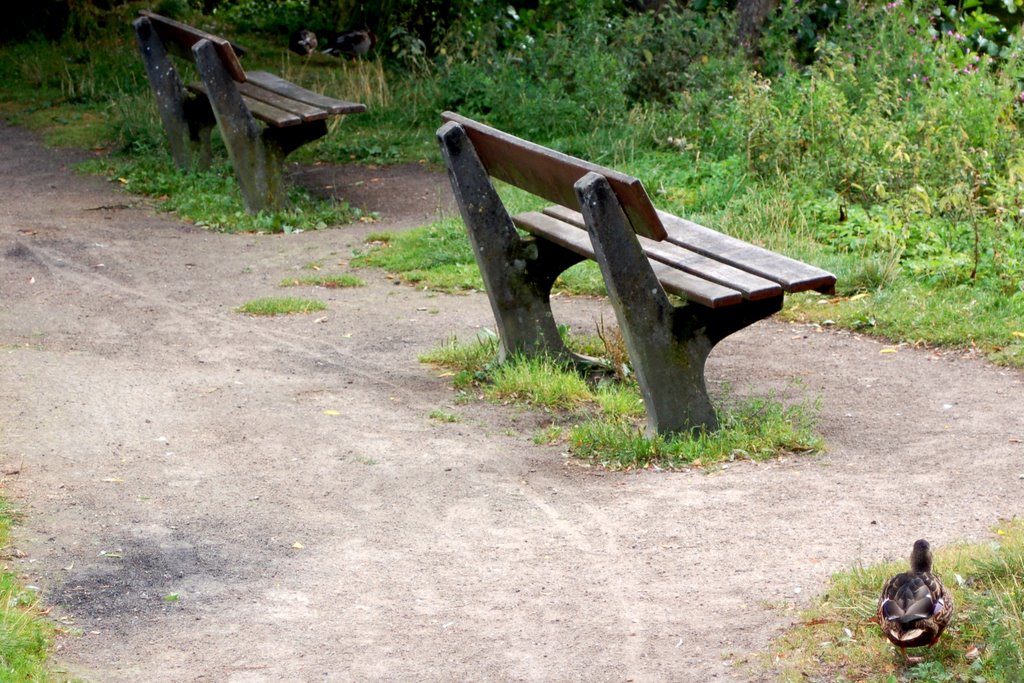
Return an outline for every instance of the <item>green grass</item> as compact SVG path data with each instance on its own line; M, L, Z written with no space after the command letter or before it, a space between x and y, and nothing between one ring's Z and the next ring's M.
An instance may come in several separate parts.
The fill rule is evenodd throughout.
M241 313L257 316L271 316L309 313L326 310L328 306L322 301L289 297L283 298L270 297L257 299L247 302L236 310Z
M438 291L451 292L483 291L483 283L461 219L447 218L422 227L397 233L377 234L367 238L368 248L350 262L354 267L377 267L396 275L405 282ZM597 263L588 261L576 265L564 272L555 283L554 292L584 295L600 295L606 293Z
M547 358L514 358L504 363L496 362L497 344L493 333L486 333L471 344L452 339L419 359L450 371L456 389L464 395L476 396L497 403L522 405L551 414L557 423L536 433L533 441L546 444L565 443L574 455L610 469L681 468L692 466L716 466L736 460L760 460L788 453L809 453L823 450L823 440L813 432L818 406L811 400L785 406L773 396L742 398L727 395L716 397L721 428L712 434L701 432L669 438L644 436L645 411L636 382L618 380L607 370L596 370L589 375ZM569 335L566 342L577 352L584 348L594 355L594 338ZM608 356L619 356L612 343Z
M175 168L166 154L157 154L150 158L134 159L106 157L92 160L79 166L83 171L102 175L119 184L128 191L155 198L159 210L171 212L202 227L224 232L239 232L290 233L327 228L353 222L363 213L345 203L315 198L301 188L293 187L289 189L289 206L277 211L264 210L252 215L245 211L238 185L230 165L223 162L211 170L186 172Z
M348 288L365 286L365 282L358 277L346 274L340 275L306 276L295 278L287 278L280 283L281 287L304 286L312 286L328 288Z
M40 615L37 608L37 597L34 592L23 587L14 574L9 571L6 564L0 574L0 681L52 681L47 666L49 645L55 630ZM8 547L10 529L14 522L14 513L4 499L0 498L0 549Z
M911 651L926 658L922 664L906 666L899 651L885 639L874 617L880 589L888 576L907 570L906 560L856 568L833 576L825 593L800 617L799 624L777 640L769 650L767 666L785 682L810 681L850 681L943 683L950 681L1013 683L1024 680L1024 520L1017 519L1000 523L990 542L973 545L963 544L935 550L934 569L953 593L955 609L954 619L938 643L932 649Z
M334 121L329 135L298 150L293 159L332 163L438 162L435 134L441 110L452 109L570 154L640 176L659 208L824 267L838 274L840 295L824 306L795 303L785 315L834 324L911 343L982 350L993 362L1024 367L1024 152L1020 78L1024 55L1020 27L996 57L971 52L971 43L918 30L924 11L917 3L870 3L857 11L842 9L833 27L816 26L817 49L809 63L793 63L793 54L811 56L806 45L794 52L794 26L814 24L815 3L781 3L767 30L762 74L732 47L730 18L710 13L615 14L570 10L548 26L517 22L450 36L433 60L416 52L409 61L298 59L268 33L247 33L217 17L184 16L222 31L248 46L247 68L270 70L307 87L369 104L369 112ZM86 166L200 225L220 230L296 231L338 225L359 217L355 211L292 192L294 211L248 217L242 209L237 188L216 135L214 172L183 175L170 167L162 131L128 24L136 8L130 3L102 15L111 30L95 32L87 39L0 45L0 74L6 91L0 114L42 133L49 142L93 149L106 155ZM459 221L447 219L402 236L375 236L374 245L358 262L388 270L417 285L445 291L478 290L482 286ZM596 267L588 262L563 274L558 291L599 295L603 289ZM512 212L539 207L539 201L503 186L499 189Z

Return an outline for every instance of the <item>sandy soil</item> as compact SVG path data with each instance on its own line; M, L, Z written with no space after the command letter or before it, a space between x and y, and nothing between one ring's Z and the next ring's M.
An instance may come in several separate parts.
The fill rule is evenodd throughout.
M329 303L328 313L268 320L241 316L233 308L257 296L281 295L280 282L314 259L341 273L368 231L415 226L452 207L444 175L414 166L386 169L318 167L296 171L301 181L381 213L380 223L286 236L220 235L182 224L101 179L77 176L68 166L81 154L45 149L26 132L0 124L0 464L5 492L28 514L4 562L40 588L56 619L78 630L60 640L54 654L71 671L93 681L317 681L378 680L741 681L771 677L742 663L765 648L836 569L905 556L918 536L939 544L986 538L996 520L1024 512L1024 375L965 356L891 346L858 335L767 321L726 340L711 358L710 380L793 398L821 396L820 428L829 445L827 454L760 464L738 463L718 471L611 473L589 468L530 438L544 417L512 407L455 403L450 383L416 358L453 334L466 339L493 322L484 295L448 296L397 285L379 271L360 271L365 288L307 292ZM557 315L582 329L611 314L598 300L559 300ZM430 419L436 408L461 416L454 424Z

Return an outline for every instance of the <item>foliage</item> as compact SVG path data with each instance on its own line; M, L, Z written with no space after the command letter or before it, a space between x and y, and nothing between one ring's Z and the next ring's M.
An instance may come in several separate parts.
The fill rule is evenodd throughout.
M731 1L715 0L657 12L636 12L619 3L535 3L530 10L494 0L460 0L447 8L425 0L390 0L344 11L386 13L401 38L382 35L376 59L347 63L318 55L308 60L291 57L278 33L231 35L247 45L249 68L268 68L307 86L371 103L369 113L347 118L327 137L296 152L297 160L392 162L439 159L433 135L440 110L451 107L548 146L642 177L659 207L836 271L842 296L827 306L799 304L792 313L918 342L980 348L1000 362L1024 364L1021 314L1024 298L1024 155L1020 129L1024 120L1024 67L1016 13L1002 0L920 4L806 1L781 3L764 33L760 60L752 64L732 46ZM139 166L130 174L119 160L90 166L149 192L200 223L224 229L288 230L340 222L345 207L302 206L302 216L279 216L246 223L221 151L212 176L189 180L146 160L166 157L166 146L127 25L130 10L120 9L121 31L93 33L88 49L71 39L54 44L36 40L0 48L0 72L11 96L0 107L14 121L42 129L53 142L121 150ZM441 222L365 257L367 261L434 288L480 288L471 253L457 221ZM217 22L247 7L268 23L297 3L218 2ZM572 291L601 292L597 271L585 264L562 277Z
M261 31L286 35L297 29L307 27L318 28L320 23L308 0L238 0L235 2L227 3L215 11L215 15L236 29L243 31Z
M1024 669L1024 521L1018 519L1000 522L990 542L973 545L964 544L935 550L934 567L952 593L955 607L954 620L937 645L922 653L927 661L908 668L899 652L883 636L874 618L880 589L887 577L906 570L906 560L856 568L833 575L827 590L801 617L799 624L776 641L770 651L771 666L783 681L825 680L896 681L909 680L930 683L949 681L978 681L1005 682L1018 681Z

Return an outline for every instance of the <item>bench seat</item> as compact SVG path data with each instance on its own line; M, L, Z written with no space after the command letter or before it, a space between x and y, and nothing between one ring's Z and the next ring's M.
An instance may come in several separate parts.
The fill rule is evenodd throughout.
M717 417L706 392L704 366L712 347L727 336L781 309L784 294L808 291L833 293L836 279L827 271L655 209L639 179L534 144L448 111L437 135L498 326L501 360L512 354L545 355L587 362L568 351L556 328L550 305L550 290L560 272L586 258L598 262L647 408L649 432L662 434L717 427ZM542 210L509 215L489 178L497 178L557 204ZM668 298L669 293L684 300L678 306Z
M210 164L209 133L215 123L219 126L238 178L247 210L254 213L264 208L280 208L287 198L282 176L284 159L291 151L328 133L327 122L331 117L363 112L365 105L333 98L308 90L265 71L246 71L238 60L244 50L221 37L148 11L143 11L133 25L175 161L182 169L191 166L193 153L198 152L200 167ZM193 61L202 80L185 86L181 82L168 55Z

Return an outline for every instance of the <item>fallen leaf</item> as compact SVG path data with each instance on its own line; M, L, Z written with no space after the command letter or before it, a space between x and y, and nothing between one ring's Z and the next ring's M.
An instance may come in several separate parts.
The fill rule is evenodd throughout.
M1012 336L1020 338L1024 338L1024 331L1014 331L1010 333Z
M304 545L300 542L297 541L293 543L291 547L294 549L304 549Z
M163 597L165 602L176 602L180 599L180 595L177 593L169 593Z
M124 480L119 478L105 478L101 480L101 481L105 483L124 483Z
M898 353L898 350L894 348L885 348L880 351L881 354L891 354Z
M865 292L864 292L857 294L849 298L849 301L856 301L865 298L869 296L869 293Z
M327 409L323 411L323 414L329 416L340 416L342 412L335 410L331 409Z

